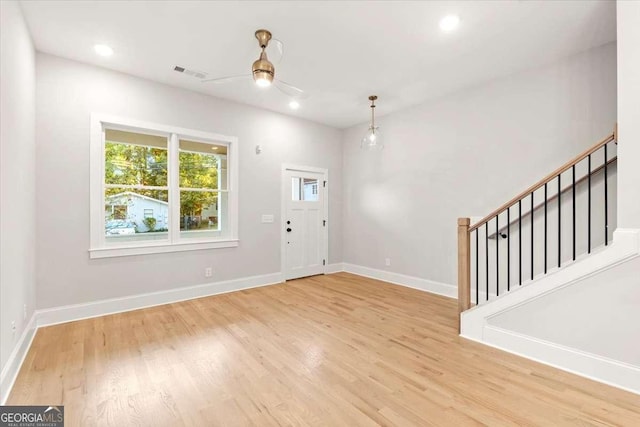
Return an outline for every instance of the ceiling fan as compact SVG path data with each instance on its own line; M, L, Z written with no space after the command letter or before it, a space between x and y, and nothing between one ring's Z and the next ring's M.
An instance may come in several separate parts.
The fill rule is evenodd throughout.
M264 29L260 29L255 32L255 36L259 43L261 50L259 58L253 62L251 73L217 78L201 78L207 75L203 73L190 74L201 79L201 83L224 84L244 80L253 79L257 86L265 88L273 85L282 92L287 95L296 98L302 98L306 97L305 92L299 88L283 81L275 77L275 68L272 62L268 59L266 50L272 38L271 32ZM276 46L281 58L283 53L282 43L274 39ZM176 71L184 72L189 71L181 67L175 67Z

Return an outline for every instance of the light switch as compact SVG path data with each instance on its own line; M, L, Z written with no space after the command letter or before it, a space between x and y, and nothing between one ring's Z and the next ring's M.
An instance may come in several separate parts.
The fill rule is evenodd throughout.
M268 214L263 214L262 217L262 223L273 223L274 221L274 215Z

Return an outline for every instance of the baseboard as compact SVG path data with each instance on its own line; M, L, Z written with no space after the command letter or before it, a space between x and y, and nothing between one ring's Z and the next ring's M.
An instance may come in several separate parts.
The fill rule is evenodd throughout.
M457 298L457 287L452 285L407 275L386 271L348 263L343 263L343 271L403 286L428 292L452 298Z
M35 314L38 327L51 325L123 312L198 298L275 284L282 283L282 273L273 273L269 274L217 282L156 292L79 304L57 307L49 309L37 310Z
M344 268L344 264L342 263L335 263L333 264L328 264L325 269L325 274L332 274L345 271Z
M30 347L34 337L37 328L36 323L36 314L34 313L25 328L9 357L0 374L0 405L4 405L7 399Z
M579 350L525 335L494 326L485 326L481 343L566 371L589 379L610 385L640 395L640 367L635 366Z

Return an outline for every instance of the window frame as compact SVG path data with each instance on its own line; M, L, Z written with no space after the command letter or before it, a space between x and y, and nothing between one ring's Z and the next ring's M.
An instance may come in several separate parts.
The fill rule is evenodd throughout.
M97 113L91 114L90 159L90 245L89 250L90 258L101 258L221 248L235 247L239 246L238 231L238 138L236 137L171 126ZM169 231L168 240L159 241L155 240L127 242L120 242L116 244L108 244L106 240L104 211L105 201L104 191L105 157L105 137L106 129L110 129L141 133L166 137L168 152ZM228 231L224 237L180 238L179 139L188 139L210 144L227 146L227 193L227 201Z

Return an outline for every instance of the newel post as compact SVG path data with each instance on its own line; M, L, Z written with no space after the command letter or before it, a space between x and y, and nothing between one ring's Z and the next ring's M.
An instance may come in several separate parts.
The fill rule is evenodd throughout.
M469 230L470 222L470 218L458 218L458 310L459 314L470 308L470 234ZM459 330L460 328L460 317L459 319Z

